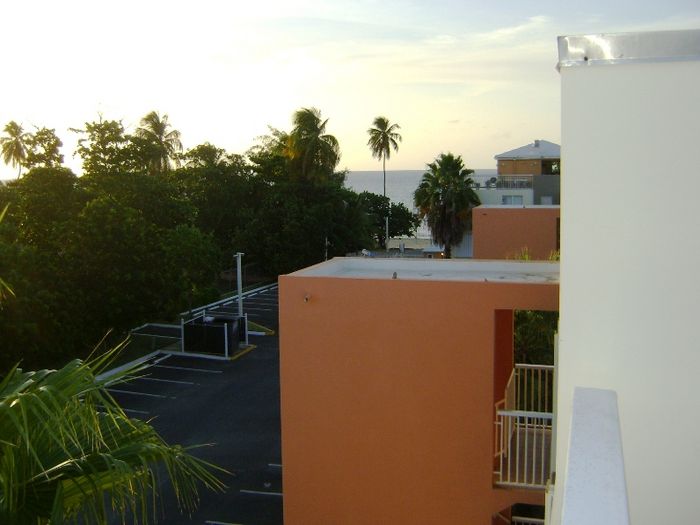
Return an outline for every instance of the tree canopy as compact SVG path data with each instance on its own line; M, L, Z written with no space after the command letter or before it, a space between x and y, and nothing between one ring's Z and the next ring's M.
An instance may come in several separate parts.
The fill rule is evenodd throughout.
M14 121L10 121L4 128L5 137L0 137L0 146L2 153L4 163L18 168L18 179L21 174L21 170L27 155L27 148L26 141L28 136L20 125Z
M414 202L419 211L420 218L425 218L431 231L433 242L444 245L446 259L451 257L452 247L460 243L465 233L470 226L471 214L471 209L480 203L479 198L473 188L473 180L469 177L474 171L465 167L461 157L448 153L439 155L434 162L427 164L428 168L414 194Z
M161 173L168 172L172 165L179 162L176 155L183 149L180 140L180 132L172 128L169 122L168 115L164 114L162 118L156 111L152 111L141 119L140 125L135 132L135 142L141 150L143 157L152 173Z
M182 164L163 172L164 164L149 167L144 156L155 143L143 136L129 135L120 121L99 118L82 126L76 151L82 160L84 174L79 177L58 163L58 156L29 169L21 178L0 186L0 210L10 205L0 226L0 274L16 291L0 307L0 374L21 360L23 368L57 367L71 358L88 356L96 343L111 329L110 340L119 340L129 329L149 321L174 321L178 313L215 299L230 286L219 277L230 268L232 253L245 252L248 271L272 278L331 257L381 245L386 241L380 219L391 211L390 235L412 234L418 221L409 210L378 195L356 193L343 187L344 172L336 172L339 150L336 139L326 132L327 122L316 109L302 109L294 114L290 131L273 131L245 155L233 154L211 143L203 143L176 155ZM153 113L161 124L162 138L171 132L166 118Z

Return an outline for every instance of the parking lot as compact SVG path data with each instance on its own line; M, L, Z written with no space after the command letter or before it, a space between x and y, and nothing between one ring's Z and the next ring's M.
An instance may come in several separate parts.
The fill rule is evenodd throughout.
M228 488L224 494L202 493L200 506L192 518L179 515L173 495L165 488L163 496L163 517L158 521L170 524L282 524L282 465L280 435L279 382L279 350L277 333L266 336L250 336L254 349L229 361L177 355L159 355L151 360L147 369L137 378L109 389L111 394L131 417L149 420L167 442L184 446L206 444L212 445L196 449L192 454L227 469L232 475L221 475ZM244 308L250 320L277 331L278 327L277 288L244 298Z

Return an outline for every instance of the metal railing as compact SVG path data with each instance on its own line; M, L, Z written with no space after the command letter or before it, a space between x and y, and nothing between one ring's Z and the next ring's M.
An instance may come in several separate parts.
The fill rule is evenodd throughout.
M531 365L517 364L514 368L506 388L504 399L496 403L496 408L494 456L495 460L494 483L501 486L509 486L535 488L545 488L549 473L552 430L552 404L553 366L545 365Z
M506 387L506 410L520 410L540 412L553 412L553 383L554 365L544 365L516 364Z
M545 525L545 520L541 518L528 517L520 516L513 516L511 519L511 525Z
M533 187L533 175L501 175L488 178L482 178L474 179L474 188L493 189L525 189Z

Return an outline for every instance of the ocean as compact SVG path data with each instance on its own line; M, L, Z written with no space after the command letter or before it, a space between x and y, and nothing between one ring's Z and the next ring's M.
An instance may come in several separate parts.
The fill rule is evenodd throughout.
M387 170L386 175L387 196L394 202L401 202L410 210L416 211L413 202L413 195L419 184L425 170ZM365 191L383 195L383 171L377 171L350 171L346 176L345 186L359 193ZM497 169L476 169L472 178L477 181L484 181L496 175ZM417 238L430 238L430 233L426 226L422 225L417 232Z

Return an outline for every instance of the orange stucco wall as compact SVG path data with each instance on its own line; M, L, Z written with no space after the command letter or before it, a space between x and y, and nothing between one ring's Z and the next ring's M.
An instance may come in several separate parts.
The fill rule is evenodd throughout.
M514 309L557 310L558 285L364 279L300 276L295 274L280 277L280 346L282 430L282 450L284 469L284 516L286 525L364 523L439 524L490 524L492 514L516 502L543 503L542 493L496 489L492 486L494 380L496 363L495 342L499 330L510 330L508 316L495 311Z
M503 259L512 258L526 246L533 260L546 260L551 252L557 249L557 221L560 216L560 209L555 207L499 208L493 207L477 207L472 211L473 227L473 259Z

